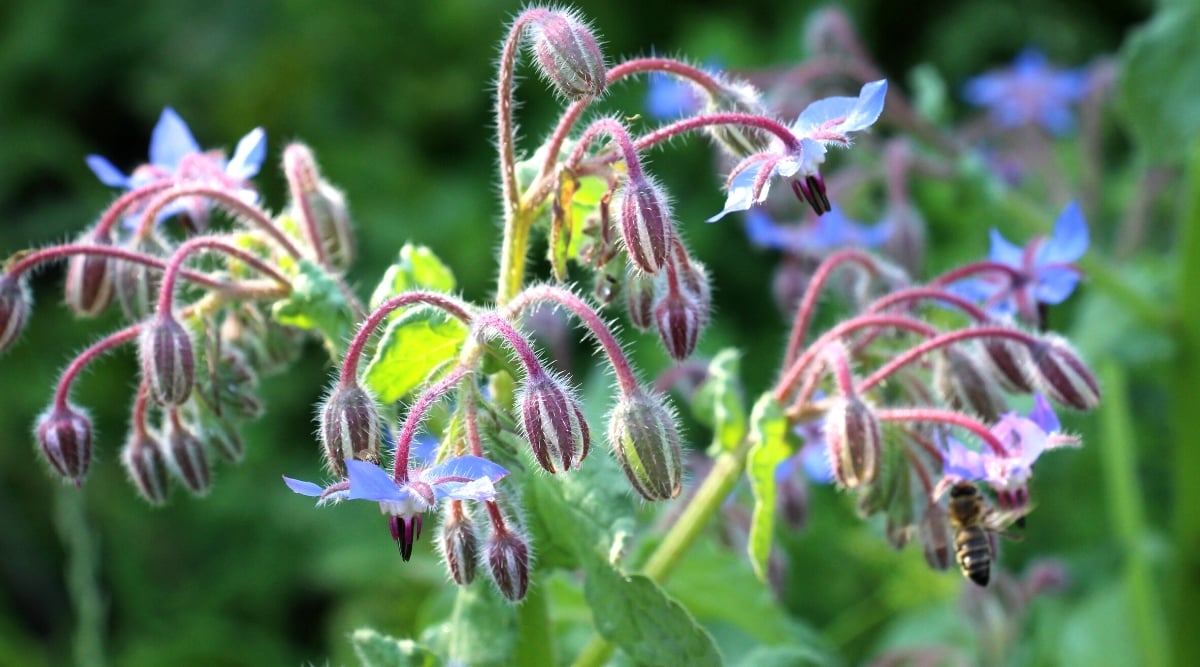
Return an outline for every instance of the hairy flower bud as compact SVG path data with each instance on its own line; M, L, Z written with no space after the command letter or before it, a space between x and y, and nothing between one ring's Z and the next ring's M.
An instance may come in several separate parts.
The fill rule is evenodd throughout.
M293 199L294 215L307 219L313 226L333 266L343 270L348 269L353 262L355 251L355 243L345 198L342 192L322 178L311 150L303 144L293 143L284 150L284 170L290 186Z
M121 461L140 496L152 505L163 505L166 501L169 489L168 484L167 462L163 454L159 442L144 430L140 434L136 428L131 434L121 453Z
M649 274L656 274L661 270L669 252L673 230L670 205L662 189L649 178L643 177L635 180L631 178L617 194L614 208L619 212L622 236L630 260L636 267Z
M68 262L65 286L65 300L69 308L79 317L94 317L104 310L111 302L113 294L112 272L110 259L106 256L91 254L73 255ZM107 236L95 236L89 233L85 235L77 242L81 245L106 246L111 244Z
M565 98L575 101L598 96L605 91L607 69L597 41L590 28L576 13L564 11L549 11L531 25L531 48L534 59L542 76Z
M670 355L675 359L681 361L686 359L694 352L704 321L701 311L695 301L680 293L667 293L655 307L655 316L660 337Z
M518 400L521 407L522 425L537 460L544 469L551 473L556 473L559 462L564 471L579 466L588 453L590 441L589 430L577 400L561 382L539 369L530 375L522 386Z
M1006 408L1003 398L991 376L973 355L955 347L946 347L936 356L933 375L934 387L943 400L954 409L973 412L989 424L997 421Z
M23 281L11 277L7 274L0 274L0 352L4 351L13 343L23 330L30 315L32 300L27 287Z
M721 84L718 89L711 91L706 110L709 114L734 113L767 116L773 115L763 105L759 91L749 83L729 80L719 77L717 81ZM760 129L734 124L716 124L705 128L713 140L732 157L739 161L749 156L769 150L772 143L772 135Z
M173 412L166 422L164 429L165 452L169 467L174 476L194 495L202 496L207 493L211 485L211 470L202 442L181 422L178 414Z
M206 432L210 437L210 442L221 458L230 463L240 463L245 456L245 446L235 427L225 419L219 417L211 423L212 428Z
M987 358L1002 386L1009 391L1024 393L1030 393L1034 390L1027 371L1031 364L1028 346L1011 340L994 338L983 341L983 347Z
M510 601L519 602L525 597L528 588L530 563L528 542L525 538L508 528L494 530L485 545L485 556L491 578L502 595Z
M608 427L608 439L627 477L636 491L648 500L664 500L676 497L680 492L682 484L682 451L673 413L658 395L639 392L619 399L610 416Z
M1056 335L1046 335L1040 344L1031 349L1032 374L1036 387L1056 402L1081 411L1091 410L1098 405L1100 398L1100 391L1098 383L1090 369L1064 339Z
M64 478L79 485L87 473L92 457L93 429L90 419L82 409L69 404L53 406L39 418L35 433L42 453L53 469Z
M379 415L374 398L358 383L345 386L339 385L331 393L321 411L320 431L327 464L331 472L340 477L346 477L345 461L348 459L377 462L382 434Z
M468 585L475 579L479 545L472 519L461 501L446 502L438 540L438 545L444 561L451 576L458 585Z
M853 488L872 483L878 475L881 450L881 434L879 422L870 407L857 397L835 399L826 416L825 429L831 467L838 482L847 488Z
M626 278L625 287L626 305L632 324L641 331L646 331L655 326L654 308L656 291L654 277L641 271L630 270Z
M125 261L114 261L112 267L114 290L123 313L130 322L137 322L146 319L154 313L161 284L162 272L156 268L148 267L138 263ZM151 235L134 242L128 249L134 252L160 258L168 253L166 242L155 236Z
M162 405L179 405L186 401L192 391L195 380L195 359L190 335L184 326L169 313L163 313L146 322L139 338L139 351L143 376L149 384L152 396Z

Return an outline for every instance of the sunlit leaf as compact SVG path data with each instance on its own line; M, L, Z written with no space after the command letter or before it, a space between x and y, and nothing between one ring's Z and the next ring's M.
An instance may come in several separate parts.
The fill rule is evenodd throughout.
M754 571L761 581L767 581L767 563L773 537L776 490L775 470L792 453L786 439L787 422L781 407L770 392L762 395L755 404L750 419L750 436L753 443L748 456L747 472L754 498L754 506L747 548Z
M400 250L398 259L386 270L380 282L374 291L370 300L372 310L388 299L404 292L419 289L441 292L450 292L455 289L456 283L453 273L428 247L406 243Z
M353 330L353 317L335 279L310 260L301 260L298 265L298 272L292 283L292 291L288 298L275 303L272 308L272 315L277 322L301 329L315 331L321 335L333 358L340 358Z
M400 400L419 387L438 370L455 361L468 333L467 327L462 323L431 307L418 307L407 311L389 323L364 374L366 384L381 402L388 403Z
M731 451L737 447L745 436L747 428L745 403L739 377L740 355L735 349L725 349L715 356L708 366L708 377L693 396L692 406L697 419L714 431L712 448L714 452L722 450Z
M442 662L433 654L412 640L389 637L369 628L363 628L355 631L350 637L355 653L363 667L434 667Z

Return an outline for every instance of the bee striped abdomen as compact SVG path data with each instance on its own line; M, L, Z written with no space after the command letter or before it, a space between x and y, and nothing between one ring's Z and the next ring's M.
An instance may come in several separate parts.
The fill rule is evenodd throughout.
M972 526L961 529L956 535L955 540L957 561L963 574L977 585L984 586L988 584L990 576L990 567L992 558L990 542L986 533L981 527Z

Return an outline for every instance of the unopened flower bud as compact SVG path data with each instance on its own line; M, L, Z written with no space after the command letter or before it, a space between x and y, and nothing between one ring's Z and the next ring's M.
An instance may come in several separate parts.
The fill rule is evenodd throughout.
M42 415L36 427L36 435L42 453L53 469L64 478L79 485L86 474L90 465L92 454L93 433L91 421L83 410L70 404L54 406Z
M680 492L682 484L682 451L673 413L657 394L638 392L619 399L610 416L608 427L608 439L627 477L636 491L648 500L664 500L676 497Z
M807 484L794 474L778 481L777 487L777 504L781 517L788 528L794 531L799 531L807 524L809 499Z
M485 556L491 577L497 588L504 597L513 602L520 602L525 596L528 588L530 559L528 543L525 538L508 528L496 529L485 543Z
M146 322L139 338L139 351L143 376L149 384L152 396L162 405L179 405L186 401L191 393L195 380L195 359L190 335L184 326L169 313L162 313Z
M167 462L156 439L145 431L138 433L136 428L131 434L121 453L121 461L140 496L152 505L163 505L166 501L169 492L168 481Z
M617 194L614 208L619 212L622 236L629 258L636 267L649 274L658 274L667 258L673 232L670 206L662 189L649 178L643 177L635 180L631 178Z
M637 270L632 270L628 272L625 284L626 305L632 324L641 331L646 331L655 326L654 308L655 298L655 280L653 276Z
M161 285L162 272L156 268L151 268L135 262L121 261L112 261L112 268L115 293L123 313L129 321L136 322L146 319L154 312ZM157 257L167 254L167 247L164 241L154 236L148 236L135 242L129 249L134 252Z
M170 470L177 479L194 495L202 496L207 493L211 485L211 472L203 444L180 420L178 414L173 412L166 422L164 430L165 452Z
M1007 390L1022 393L1030 393L1034 390L1027 371L1031 364L1028 347L1020 343L1004 339L988 339L983 342L983 348L996 376Z
M748 114L760 116L772 116L763 104L758 90L749 83L718 78L721 86L710 93L706 111L711 114L729 113ZM736 160L741 160L752 155L768 151L772 143L772 135L760 129L734 124L715 124L705 128L714 141Z
M451 577L459 585L468 585L475 579L478 554L478 540L471 517L460 500L446 503L438 541L439 548Z
M13 343L23 330L30 315L32 300L27 287L23 281L11 277L7 274L0 274L0 352L4 351Z
M531 25L531 51L541 75L565 98L575 101L598 96L605 91L607 69L597 41L590 28L576 13L564 11L550 11Z
M677 360L683 360L690 356L694 350L701 332L707 324L711 309L711 294L706 273L700 263L692 260L675 264L677 275L676 282L672 283L668 274L659 279L666 284L658 290L663 294L655 307L655 318L661 339L670 355Z
M933 375L934 387L943 400L954 409L973 412L988 423L996 422L1007 408L998 387L990 375L972 354L955 347L946 347L936 356Z
M290 185L296 215L308 218L317 232L318 237L334 267L343 270L348 269L353 261L355 253L355 243L344 195L341 191L323 179L310 149L303 144L293 143L284 150L284 170Z
M710 283L706 269L701 262L688 257L679 268L680 285L695 302L700 310L704 323L707 324L711 311L712 300Z
M564 471L579 466L588 453L590 441L589 430L577 400L562 383L539 369L530 375L521 388L518 400L521 407L522 425L538 462L547 472L556 473L559 463Z
M918 526L918 537L922 545L925 558L930 567L936 570L946 570L955 560L953 537L946 512L938 503L929 503Z
M344 478L346 474L345 461L349 459L374 462L378 460L381 437L380 417L373 397L358 384L338 385L330 395L321 411L321 437L327 464L331 472Z
M1036 386L1054 401L1078 410L1085 411L1095 408L1100 401L1100 389L1093 373L1064 339L1056 335L1046 335L1042 342L1031 349L1032 375Z
M853 488L872 483L878 475L881 450L881 434L879 422L870 407L857 396L835 400L826 416L825 429L831 467L838 482L847 488Z
M68 262L65 287L65 300L69 308L79 317L94 317L104 310L111 302L113 294L113 284L110 258L106 256L91 254L73 255ZM108 238L86 234L77 242L81 245L107 246L111 243Z
M235 427L223 418L217 418L212 424L212 428L206 432L210 437L210 442L219 455L226 461L232 463L240 463L245 456L245 446Z

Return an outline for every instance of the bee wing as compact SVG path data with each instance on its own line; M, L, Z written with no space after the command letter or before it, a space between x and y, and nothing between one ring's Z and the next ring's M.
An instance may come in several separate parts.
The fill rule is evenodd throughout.
M981 526L986 530L997 533L1006 538L1021 541L1021 536L1007 532L1007 528L1027 515L1032 510L1031 506L1016 510L1000 510L990 507L981 520Z

